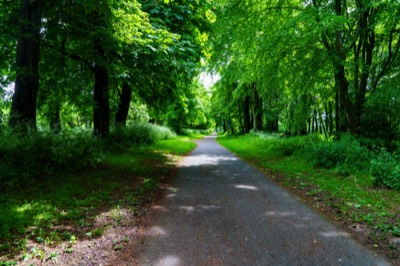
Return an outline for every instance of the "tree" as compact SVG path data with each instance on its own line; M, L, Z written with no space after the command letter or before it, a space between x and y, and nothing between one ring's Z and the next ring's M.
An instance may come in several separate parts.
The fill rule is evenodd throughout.
M13 96L11 113L10 118L10 126L26 132L30 129L36 130L36 102L39 86L39 73L38 69L40 49L40 36L41 14L41 4L39 0L22 0L21 5L19 19L19 32L17 44L16 59L16 71L15 91Z
M176 93L180 91L183 93L182 87L190 87L194 77L199 74L200 59L203 52L204 39L202 40L204 32L207 28L208 20L205 14L208 10L207 1L181 1L142 1L143 10L150 15L150 21L153 27L161 32L169 32L173 34L169 36L170 40L165 37L151 43L150 49L143 49L137 53L136 58L130 62L136 67L135 71L130 73L129 81L125 82L121 91L119 104L120 108L116 115L116 122L122 124L126 123L122 118L127 117L131 96L132 94L128 91L132 91L153 109L153 114L168 112L169 105L174 106L177 110L181 110L178 105L182 103L181 98L185 96Z

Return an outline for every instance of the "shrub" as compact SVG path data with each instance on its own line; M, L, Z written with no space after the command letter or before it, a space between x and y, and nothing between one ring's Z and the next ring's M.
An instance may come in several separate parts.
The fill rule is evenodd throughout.
M399 190L400 188L400 158L395 154L391 154L383 148L377 155L374 159L371 160L371 173L374 178L374 186L384 186L388 188Z
M91 131L67 131L60 134L54 134L50 132L33 132L27 135L19 136L10 132L3 132L0 136L0 182L11 185L17 182L23 182L32 181L40 177L45 177L51 174L72 171L76 171L95 164L100 160L105 149L112 150L129 147L133 144L149 144L166 139L174 138L175 134L168 128L149 124L141 123L125 128L119 128L112 131L109 137L105 140L98 139L93 136Z
M353 137L349 135L343 135L341 139L336 141L322 142L315 144L310 146L310 151L312 154L313 162L315 167L325 168L327 169L336 168L340 174L348 175L351 171L364 169L368 169L371 155L371 152L366 148L360 145L360 143Z
M316 134L305 136L287 137L283 137L276 133L268 134L260 132L252 132L253 135L257 136L257 137L261 143L266 149L270 149L274 154L278 154L282 156L290 156L294 154L297 154L303 157L306 155L307 149L310 145L317 143L321 141L320 135Z
M41 132L39 133L33 132L25 136L17 136L8 132L4 132L0 137L0 169L2 173L0 177L0 182L12 183L22 181L27 181L53 173L63 171L73 171L81 169L89 165L93 164L100 155L99 145L97 144L97 140L87 133L81 132L73 132L57 135L50 133Z
M151 124L147 123L137 123L124 127L117 127L112 130L109 136L107 144L151 144L161 140L170 139L174 138L176 135L169 128L161 126Z

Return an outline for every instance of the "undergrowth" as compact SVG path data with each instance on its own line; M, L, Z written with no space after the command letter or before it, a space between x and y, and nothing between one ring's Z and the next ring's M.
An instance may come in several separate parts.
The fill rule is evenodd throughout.
M82 130L69 131L56 134L49 132L33 132L27 135L19 136L10 132L5 132L0 135L0 182L7 187L13 186L14 184L22 182L26 183L39 182L48 176L60 173L78 171L89 167L93 167L103 159L106 152L119 152L133 145L142 145L156 143L157 141L175 138L177 136L172 131L165 127L148 124L138 123L125 128L116 128L112 130L107 138L101 139L94 137L91 132Z
M392 189L400 189L400 159L396 152L390 153L387 150L382 141L378 141L363 139L358 139L348 134L343 134L339 140L326 139L321 135L317 134L305 136L287 137L282 137L276 134L253 133L253 137L258 139L262 147L276 155L285 156L294 156L300 159L304 159L311 163L315 168L332 169L339 175L346 176L361 172L370 174L373 178L373 186L383 186ZM393 149L393 145L389 146Z
M56 164L55 169L49 168L40 177L28 176L29 182L14 182L12 186L1 186L0 203L0 263L18 264L19 261L46 261L52 259L53 254L46 252L46 246L66 246L65 250L60 249L60 254L74 253L75 243L102 236L109 227L121 226L124 220L122 209L128 209L134 215L140 215L145 210L144 206L152 200L158 190L159 184L168 180L175 161L181 155L187 153L195 147L194 143L186 141L164 128L151 126L146 129L146 126L139 129L153 131L153 139L133 138L135 129L127 128L124 137L118 139L125 145L110 146L111 140L101 140L94 138L87 132L76 132L63 138L46 133L34 135L18 141L13 147L27 146L24 151L31 153L13 153L10 147L8 151L10 155L18 154L23 159L32 160L32 163L26 164L19 170L23 172L31 167L47 167L47 164L40 165L28 157L54 156L56 151L60 152L58 160L66 160L61 164ZM105 214L109 215L114 223L98 227L94 220ZM81 164L77 162L77 172L66 168L79 160L88 160ZM94 150L89 155L93 158L85 158L83 154L86 146ZM15 171L17 159L14 165L5 165ZM81 158L70 158L77 154L82 154ZM66 154L67 149L71 149L70 155ZM40 143L51 147L40 147ZM122 248L119 244L113 249ZM73 151L73 146L79 151ZM47 156L44 152L52 153ZM2 147L8 147L6 143ZM65 164L65 168L60 167Z

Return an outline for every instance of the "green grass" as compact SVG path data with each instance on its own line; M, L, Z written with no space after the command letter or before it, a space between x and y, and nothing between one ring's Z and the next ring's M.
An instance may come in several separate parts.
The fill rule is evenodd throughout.
M379 246L385 249L390 259L398 259L400 254L399 248L389 242L389 238L400 237L400 191L373 187L374 179L367 169L351 169L351 173L347 175L342 175L335 169L328 169L316 168L314 161L310 158L310 154L304 154L311 144L302 146L298 144L303 141L298 136L295 142L296 147L293 152L284 152L293 139L282 139L277 136L272 136L268 138L251 135L244 136L219 136L218 141L233 152L268 173L275 180L295 192L318 209L336 210L334 220L348 220L355 226L359 224L366 224L371 229L370 241L375 247Z
M189 142L187 137L180 137L176 139L174 139L161 141L156 143L151 146L155 151L170 153L177 155L184 155L188 153L196 147L196 144L192 142Z
M33 256L51 256L45 254L33 253L25 248L28 240L38 244L51 245L100 236L106 228L96 228L93 223L97 216L105 212L110 212L116 224L122 223L118 210L122 207L128 208L135 214L139 214L147 202L151 201L157 189L159 182L164 182L174 166L174 161L194 148L195 144L178 137L173 139L161 140L150 145L144 145L132 144L127 148L111 151L104 154L101 162L82 170L71 173L58 173L37 179L28 185L22 183L12 186L3 187L0 196L0 265L4 265L6 260L11 263L16 254L20 254L22 259L28 259Z
M209 135L211 132L211 130L207 130L189 129L183 129L182 128L180 137L187 140L196 139L200 139L207 135Z

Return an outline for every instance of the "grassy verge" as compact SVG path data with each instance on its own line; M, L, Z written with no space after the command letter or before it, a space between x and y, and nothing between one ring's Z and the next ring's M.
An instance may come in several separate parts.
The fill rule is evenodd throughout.
M343 175L339 169L322 169L317 167L314 161L309 159L309 155L304 153L308 150L298 146L301 140L281 139L275 136L261 138L252 135L244 136L222 136L218 137L219 142L242 158L250 162L265 172L277 182L291 191L306 202L349 230L361 241L368 246L384 255L393 262L399 262L400 256L400 192L383 188L373 188L374 179L367 169L351 169L350 173Z
M189 129L183 129L181 133L181 137L188 140L196 139L200 139L207 135L211 133L211 130L207 130Z
M137 222L137 218L145 211L146 205L154 199L161 183L166 182L179 157L194 149L195 144L178 137L173 139L162 140L152 144L132 145L127 148L107 152L101 162L87 167L86 169L68 173L60 173L37 179L27 185L23 183L2 189L0 196L0 265L33 264L42 263L48 261L58 261L62 264L67 262L61 257L71 253L77 253L85 241L105 237L108 231L118 227L131 225ZM111 250L121 250L129 237L124 237L118 240L112 240Z

